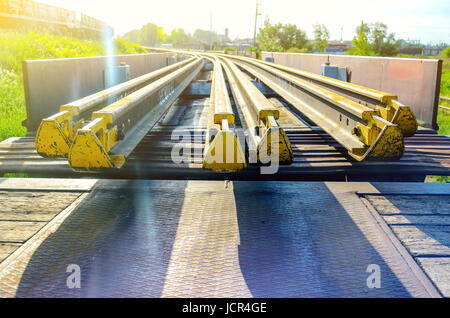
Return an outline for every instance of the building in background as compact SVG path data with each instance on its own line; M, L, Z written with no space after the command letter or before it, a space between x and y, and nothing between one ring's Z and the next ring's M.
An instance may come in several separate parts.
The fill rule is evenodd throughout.
M431 46L431 45L423 47L422 50L422 55L429 56L441 56L443 52L448 46L447 44L438 44L440 45Z
M339 55L343 55L347 54L347 50L353 47L353 45L352 41L332 40L328 42L328 48L326 49L326 53L330 54Z

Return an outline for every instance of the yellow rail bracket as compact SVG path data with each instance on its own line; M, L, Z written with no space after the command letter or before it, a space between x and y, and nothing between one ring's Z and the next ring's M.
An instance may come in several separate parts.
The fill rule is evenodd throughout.
M414 136L418 129L418 125L417 120L413 111L408 107L401 104L396 100L391 99L386 103L387 107L382 107L378 106L377 108L380 112L382 118L393 123L398 125L404 137L409 137Z
M399 126L388 121L376 115L371 114L365 118L368 124L365 125L358 123L354 133L366 144L369 145L369 149L354 149L348 153L358 161L362 161L366 158L373 160L395 160L399 159L403 156L405 149L402 132Z
M69 153L69 162L72 168L77 171L96 171L108 168L120 168L126 161L125 157L120 155L109 155L108 153L117 142L117 134L118 136L117 125L110 129L107 128L108 121L104 118L97 118L81 129L78 130Z
M74 123L73 120L73 114L67 110L60 111L61 112L42 120L37 132L35 139L35 144L36 150L42 157L57 158L67 158L73 138L75 129L81 128L83 122L81 121Z
M293 162L294 158L293 152L289 141L283 129L279 127L274 117L272 116L268 116L266 121L268 127L261 140L258 145L258 158L260 162L264 163L268 163L276 157L280 164L287 165L291 164Z
M216 171L224 171L228 172L241 170L246 168L246 162L244 153L237 137L231 130L220 130L210 144L205 156L204 155L203 168L210 169Z

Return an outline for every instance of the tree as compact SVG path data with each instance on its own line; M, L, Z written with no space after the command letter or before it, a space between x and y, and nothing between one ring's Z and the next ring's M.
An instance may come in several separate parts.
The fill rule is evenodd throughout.
M161 40L161 42L165 42L167 37L167 35L164 31L164 28L162 27L157 27L157 31L158 35Z
M395 39L394 33L387 34L388 28L386 24L379 22L373 24L369 24L362 22L360 26L358 26L356 30L357 36L353 40L355 48L350 50L349 53L355 55L367 55L390 56L394 56L398 53L400 46L400 41Z
M381 56L394 56L398 54L401 45L399 41L395 39L395 35L391 32L387 37L385 41L383 43L380 49L379 54Z
M196 41L204 43L213 43L218 40L218 36L216 32L199 29L197 29L194 33L193 37Z
M297 26L292 24L286 24L288 25L283 25L280 35L280 45L284 48L282 49L287 50L292 47L301 48L305 47L305 46L307 42L306 32L297 28Z
M155 24L149 23L145 25L139 30L134 30L129 32L125 34L122 38L127 41L138 43L144 46L154 46L162 42L162 38L163 32L162 28L157 27Z
M181 45L188 42L189 40L189 35L185 33L185 31L181 28L177 29L173 29L170 35L169 35L165 38L165 42L168 43L172 43L174 47L175 46Z
M306 33L295 25L291 24L286 24L284 25L280 23L272 25L267 18L264 23L264 27L259 30L258 38L258 42L262 50L276 52L285 51L291 48L303 48L307 45L308 41L306 37Z
M387 34L387 30L388 28L386 24L378 22L371 26L371 32L372 48L377 55L384 56L393 56L397 54L400 47L401 43L400 41L395 39L395 35L393 33Z
M351 55L374 56L375 54L370 45L367 34L370 33L370 29L368 25L362 22L360 26L358 26L356 30L357 32L357 37L354 37L353 42L354 48L349 49L349 54Z
M267 18L264 22L264 27L259 29L259 32L257 38L259 45L263 51L276 52L280 52L284 50L280 43L280 39L279 41L282 26L281 22L273 26Z
M124 40L136 43L139 43L140 41L140 30L132 30L127 33L122 37Z
M330 37L329 32L325 25L321 24L315 24L317 25L313 25L314 33L314 48L322 52L326 50L328 47L328 41Z

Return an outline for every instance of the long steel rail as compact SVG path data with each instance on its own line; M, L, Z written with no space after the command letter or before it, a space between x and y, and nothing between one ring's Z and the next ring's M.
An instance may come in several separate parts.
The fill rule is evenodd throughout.
M324 130L348 150L349 154L357 160L361 161L367 158L382 160L388 160L399 159L404 153L403 135L399 126L386 120L381 117L380 111L358 103L346 97L273 67L264 63L253 62L249 59L237 59L233 57L232 61L259 79L288 101L303 114Z
M246 132L246 137L248 149L249 162L267 164L270 162L276 161L282 164L290 164L293 160L293 153L288 139L283 129L278 125L279 111L256 87L235 64L225 58L221 57L228 80L236 105L240 110L242 126Z
M213 69L211 91L210 99L211 103L206 140L205 152L203 162L203 168L219 171L235 171L244 169L247 165L243 148L234 131L231 127L235 125L235 115L233 111L224 76L221 61L216 57L205 56L213 65Z
M175 71L192 62L195 58L191 58L155 71L88 96L60 107L60 112L47 118L43 119L38 129L35 141L37 152L44 157L54 157L67 158L74 138L77 130L82 127L90 120L92 113L126 96Z
M205 150L203 156L203 168L229 172L245 169L248 164L268 164L275 160L281 164L293 163L293 152L285 132L278 124L279 111L252 82L249 74L264 83L348 150L349 154L359 161L367 159L392 160L400 158L405 150L403 141L405 122L395 123L403 111L405 115L411 110L407 107L399 106L391 117L386 109L399 105L395 96L315 75L252 59L213 53L175 51L191 58L95 94L61 107L59 113L43 120L36 138L36 148L41 155L53 157L68 157L71 167L77 171L95 171L121 168L131 153L149 130L158 122L184 90L199 73L208 59L214 67L212 74L211 103ZM237 137L236 115L245 133L245 141ZM410 132L418 127L413 113L409 120L415 119ZM238 113L233 113L231 95ZM376 105L376 99L385 106Z
M240 56L228 56L230 59L244 61L247 63L262 65L270 67L284 72L324 88L349 99L379 112L380 117L399 126L404 136L407 137L413 136L417 131L418 125L416 118L411 108L400 103L397 96L386 92L376 90L324 76L269 62L239 57Z
M124 164L131 153L152 127L156 124L185 89L199 73L203 67L205 61L201 58L195 57L180 68L98 111L92 113L92 120L88 124L77 130L68 158L72 168L77 171L92 171L119 168Z

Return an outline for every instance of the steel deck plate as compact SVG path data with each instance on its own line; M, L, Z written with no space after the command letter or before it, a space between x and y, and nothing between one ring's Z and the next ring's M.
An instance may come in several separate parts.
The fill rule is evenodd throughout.
M10 265L7 277L0 272L0 291L16 284L14 295L18 297L312 297L422 297L439 295L429 281L418 273L392 242L355 192L347 189L351 184L283 182L175 181L99 181L95 189L35 251L27 262ZM78 264L81 269L81 289L69 289L66 284L68 264ZM367 267L372 264L379 265L381 272L381 289L369 289ZM363 191L368 184L358 187Z

